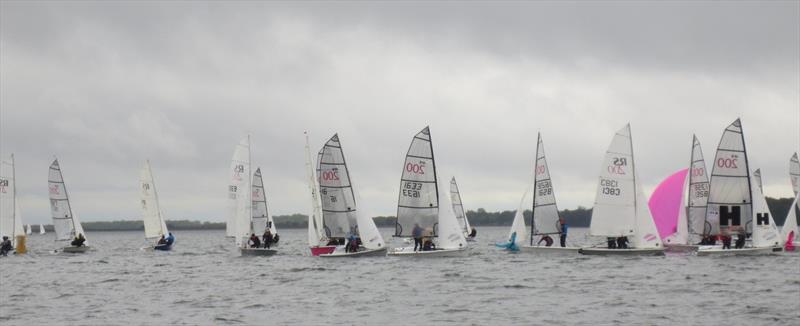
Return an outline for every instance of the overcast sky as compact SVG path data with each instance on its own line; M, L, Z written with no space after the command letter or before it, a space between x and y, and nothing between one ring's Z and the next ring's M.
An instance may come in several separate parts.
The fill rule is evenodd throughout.
M2 1L0 9L0 156L15 153L21 210L25 223L50 223L46 171L55 154L59 158L74 209L83 220L138 219L138 172L146 158L150 158L163 209L168 219L225 220L227 171L235 144L248 133L252 134L253 166L262 168L272 214L307 213L310 209L305 183L303 130L309 130L314 153L334 132L339 134L355 185L360 194L359 209L370 215L395 215L402 163L413 134L430 124L440 180L456 175L466 209L513 210L531 179L537 132L542 132L559 208L592 207L602 157L615 131L631 122L637 169L647 191L664 177L688 165L693 132L697 135L710 162L724 127L741 116L752 168L762 167L767 196L789 197L788 159L800 146L800 4L796 1L743 2L423 2L289 3L267 2L24 2Z

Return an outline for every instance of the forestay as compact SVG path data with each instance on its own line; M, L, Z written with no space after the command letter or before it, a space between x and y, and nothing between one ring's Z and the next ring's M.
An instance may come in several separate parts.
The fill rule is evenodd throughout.
M355 233L356 219L356 204L352 186L338 135L335 134L327 141L318 154L318 161L317 174L322 210L323 223L326 235L332 238L342 238Z
M590 227L590 236L616 237L632 235L636 224L636 213L637 202L636 195L630 126L628 125L616 133L607 151L600 171L599 184L593 209ZM643 201L642 206L647 204Z
M709 190L709 184L707 171L701 146L696 136L693 136L693 143L690 164L688 194L688 212L687 216L688 230L690 234L705 234L711 230L706 230L706 215Z
M13 153L8 160L0 160L0 236L8 236L12 241L16 241L16 236L24 234L18 202L16 196L16 185L14 159Z
M450 183L450 197L452 204L452 208L462 230L465 235L471 233L471 228L461 199L460 192L457 185L455 177L452 177Z
M533 236L545 234L556 234L560 233L560 228L558 210L548 165L545 156L543 141L540 134L538 135L537 150L534 177L534 189L531 222L531 244L533 241Z
M139 184L140 188L140 202L142 211L142 215L146 238L155 238L167 235L168 231L161 211L156 188L150 164L148 159L140 172Z
M800 191L800 160L798 157L798 153L794 153L790 160L790 165L789 169L791 184L796 197Z
M226 226L226 232L227 236L234 237L236 245L241 247L243 243L250 233L250 221L252 214L252 199L250 153L250 141L249 136L240 141L234 152L229 172L230 174L230 183L228 187L228 201L229 207Z
M419 224L423 229L431 229L436 235L437 231L437 220L439 209L439 198L435 164L431 137L429 127L425 127L422 131L415 135L408 150L404 163L401 178L395 232L395 236L410 237L415 224Z
M56 240L70 240L78 234L82 234L86 237L81 225L77 216L73 214L69 200L68 194L60 167L59 163L56 158L52 163L49 168L48 184L52 218L56 236Z
M744 228L752 222L752 199L749 170L742 127L739 118L725 129L720 141L713 164L711 176L707 215L706 219L711 226L710 234L714 235L740 228Z
M275 235L277 232L273 219L269 212L267 204L264 184L262 174L260 168L257 168L253 176L252 187L252 217L251 221L252 225L252 230L255 234L259 235L263 234L268 226L271 234Z

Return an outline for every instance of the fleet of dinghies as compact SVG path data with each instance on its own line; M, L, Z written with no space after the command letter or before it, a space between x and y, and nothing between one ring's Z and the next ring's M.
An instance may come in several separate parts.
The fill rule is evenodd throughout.
M737 119L724 130L716 151L709 177L699 139L693 135L689 164L666 178L655 188L649 199L644 194L638 174L630 124L616 132L606 152L600 171L588 236L604 239L600 244L584 247L566 246L566 223L559 215L554 189L541 135L538 135L533 179L522 196L506 240L495 245L514 252L555 253L578 253L588 255L663 255L665 251L689 252L700 256L723 255L756 255L782 251L797 251L800 246L798 223L800 215L800 163L797 152L789 160L789 174L794 196L783 227L779 229L766 203L760 169L750 170L741 120ZM312 159L307 132L305 138L307 181L312 207L308 220L308 243L311 255L328 258L373 256L428 257L462 256L469 252L468 241L474 241L476 230L470 225L455 177L450 178L449 196L441 196L430 128L426 127L412 137L402 166L394 237L406 240L407 246L390 248L381 235L374 221L357 209L357 194L338 133L329 138L318 152L316 166ZM261 169L251 170L251 143L248 135L236 145L229 170L228 209L225 232L242 255L270 256L276 254L279 240L276 226L267 206L267 197ZM83 253L91 250L78 216L74 213L58 159L49 166L48 187L55 241L72 241L60 252ZM13 153L9 159L0 159L0 235L10 240L18 254L26 251L26 236L32 234L32 227L23 225L18 202ZM152 242L146 249L171 250L176 239L168 230L161 208L150 162L146 160L139 177L140 202L146 241ZM529 227L523 214L526 200L532 191L532 210ZM46 234L45 226L39 224L39 234ZM554 246L556 236L565 239Z

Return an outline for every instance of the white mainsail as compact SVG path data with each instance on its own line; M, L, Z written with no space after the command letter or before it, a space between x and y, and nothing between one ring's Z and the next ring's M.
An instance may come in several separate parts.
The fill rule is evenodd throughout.
M759 185L753 184L752 195L753 193L753 212L752 241L752 246L758 248L780 246L780 233L778 230L761 189ZM752 183L759 183L756 181Z
M705 230L706 226L706 215L709 190L709 184L707 171L701 146L696 136L693 136L693 141L692 152L690 161L689 180L688 190L687 223L689 233L699 235L707 233Z
M45 228L43 224L40 224L39 229L39 234L42 235L46 234L46 232Z
M790 160L790 165L789 169L790 179L795 196L797 196L800 192L800 160L798 157L798 153L794 153Z
M455 177L452 177L450 183L450 197L452 204L452 208L461 228L465 235L471 234L471 226L469 223L461 198L457 183Z
M800 193L795 198L793 202L788 211L787 216L782 227L781 232L781 238L783 242L780 244L785 244L791 232L794 231L794 235L793 242L800 242L800 239L797 238L800 237L800 229L798 229L798 210L800 210Z
M262 174L260 168L257 168L253 175L252 190L252 217L251 221L252 225L252 231L257 235L262 235L268 226L270 230L270 233L274 236L277 232L276 226L268 209L264 184Z
M333 238L343 238L356 233L357 215L355 197L340 142L337 133L326 142L318 153L317 168L317 174L322 210L322 220L327 236Z
M753 214L750 173L747 158L741 120L737 119L725 129L720 141L713 164L710 182L707 216L706 220L712 225L710 234L714 235L730 231L735 234L738 228L744 228L751 224Z
M312 210L308 218L308 239L310 247L316 247L322 244L322 243L326 238L322 233L322 211L315 173L315 170L312 162L307 132L305 133L306 141L305 149L306 151L306 159L307 183L311 197L312 206Z
M438 228L438 243L437 247L441 249L467 249L467 244L466 239L457 220L451 204L448 202L449 200L448 196L443 196L443 209L437 210Z
M555 196L548 165L545 156L543 141L540 133L538 135L536 161L534 167L533 200L531 222L531 234L530 241L532 246L534 240L533 237L537 235L552 234L556 234L560 233L560 227L558 210Z
M424 229L432 229L434 234L438 234L437 227L437 221L439 214L439 197L435 163L433 153L432 141L429 126L425 128L415 135L410 144L404 163L401 178L395 232L395 236L410 237L416 223Z
M72 211L68 194L60 167L59 163L56 158L52 163L49 168L48 184L52 218L56 236L56 240L70 240L79 234L83 234L85 238L89 239L85 234L78 218Z
M629 124L616 133L606 153L605 159L601 169L598 188L590 226L590 235L595 236L611 237L632 236L631 242L634 248L658 248L662 246L661 242L647 204L647 200L637 179L633 153L630 125Z
M252 199L250 155L250 138L248 136L243 139L237 145L232 158L231 166L229 171L231 180L228 189L228 196L229 208L226 226L226 235L235 238L235 242L237 246L242 247L251 231L250 220L252 216Z
M16 236L24 234L23 226L21 220L20 211L16 195L16 185L14 159L13 153L8 160L0 160L0 236L7 236L12 242L16 243Z
M168 235L168 230L163 215L161 211L153 175L149 160L147 160L141 170L139 179L140 197L140 201L142 213L142 218L145 231L145 238L150 239Z
M32 234L32 228L30 224L27 224L27 228L25 232L27 236Z
M515 214L510 231L509 231L507 239L510 240L513 234L516 232L515 245L520 246L524 245L529 238L524 216L524 202L526 198L527 198L531 188L530 189L530 185L525 191L521 199Z

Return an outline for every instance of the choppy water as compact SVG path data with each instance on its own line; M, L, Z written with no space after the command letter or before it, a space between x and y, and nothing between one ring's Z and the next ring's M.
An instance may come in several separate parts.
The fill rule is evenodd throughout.
M481 325L532 324L679 324L734 325L754 324L797 325L800 321L800 254L784 254L759 257L633 257L541 256L525 253L515 254L498 251L489 244L506 236L507 228L479 228L479 241L473 245L468 258L409 259L389 257L331 260L308 257L304 230L283 230L279 255L271 257L240 257L229 239L224 239L222 231L177 231L178 242L173 252L151 252L138 250L145 245L140 232L95 232L88 235L97 251L82 255L53 254L52 234L29 237L30 255L0 259L0 325L121 324L373 324L468 324ZM572 228L571 243L586 243L585 230ZM388 240L392 230L383 230Z

